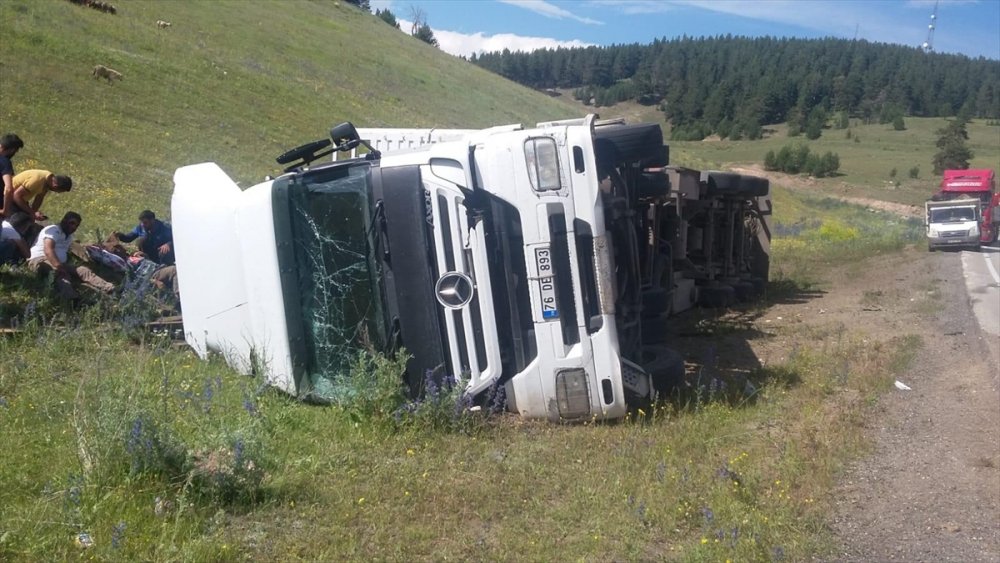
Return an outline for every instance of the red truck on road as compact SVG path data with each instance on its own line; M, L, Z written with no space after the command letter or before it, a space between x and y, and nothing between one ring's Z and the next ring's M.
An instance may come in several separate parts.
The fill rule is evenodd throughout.
M981 211L980 236L980 243L987 244L997 241L1000 228L1000 195L997 191L996 175L993 170L985 169L969 169L965 170L944 170L940 191L932 197L932 201L946 201L964 198L978 199Z

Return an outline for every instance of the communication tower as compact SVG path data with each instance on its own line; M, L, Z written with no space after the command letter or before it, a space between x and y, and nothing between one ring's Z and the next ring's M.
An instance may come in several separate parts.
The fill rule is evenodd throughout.
M938 1L936 1L932 15L930 17L930 22L928 25L928 30L927 37L921 48L926 52L933 52L933 39L936 25L938 5Z

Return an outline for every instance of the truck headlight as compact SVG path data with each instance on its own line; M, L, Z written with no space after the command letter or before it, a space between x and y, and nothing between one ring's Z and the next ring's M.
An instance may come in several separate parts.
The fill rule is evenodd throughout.
M573 419L586 417L590 415L590 404L589 389L586 371L582 369L570 369L557 372L556 377L556 394L557 406L560 417L566 419Z
M934 228L929 228L928 231L928 236L931 237L938 237L939 235L938 231Z
M978 237L980 234L978 226L971 228L968 232L968 236L973 237Z
M533 188L537 191L552 191L561 189L557 151L555 140L551 138L543 137L528 139L525 143L525 159L529 178Z

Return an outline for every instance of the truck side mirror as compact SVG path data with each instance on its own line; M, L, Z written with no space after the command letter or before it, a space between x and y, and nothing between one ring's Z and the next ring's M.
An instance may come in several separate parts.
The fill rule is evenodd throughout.
M335 146L339 147L351 141L356 141L360 140L360 137L352 123L348 122L344 122L335 126L330 129L330 137Z

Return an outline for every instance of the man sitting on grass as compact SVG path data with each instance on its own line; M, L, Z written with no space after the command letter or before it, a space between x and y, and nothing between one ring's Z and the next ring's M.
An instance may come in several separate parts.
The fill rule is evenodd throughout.
M78 280L88 287L105 294L112 294L114 285L103 279L85 266L75 266L68 263L68 251L74 239L73 235L82 222L82 217L77 212L69 211L64 216L59 224L45 227L41 232L31 250L28 266L32 271L45 274L54 270L56 289L60 296L69 299L79 299L79 293L73 288L73 281Z
M20 263L29 258L30 254L30 249L26 240L25 236L32 224L32 220L26 213L15 213L8 219L3 221L0 233L0 265L11 265Z

